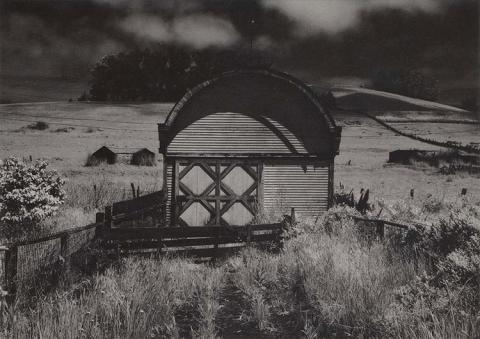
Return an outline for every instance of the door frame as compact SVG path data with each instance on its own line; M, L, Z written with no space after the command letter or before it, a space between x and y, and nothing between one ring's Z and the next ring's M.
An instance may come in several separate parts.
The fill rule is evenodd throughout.
M215 225L219 226L228 224L222 217L235 203L239 202L252 213L256 217L263 204L263 161L257 159L235 158L216 158L204 157L200 158L184 157L177 157L173 159L172 197L172 206L171 221L173 225L182 226L188 226L178 217L194 202L198 202L213 216L207 224L208 226ZM226 185L222 181L233 169L240 165L254 180L255 184L252 184L246 191L248 195L256 189L256 196L253 201L249 201L243 198L246 194L238 195ZM181 189L184 193L193 193L179 181L195 166L200 166L204 172L212 178L213 183L208 186L201 195L189 194L186 199L178 193ZM230 194L227 196L221 196L221 188ZM250 168L244 165L256 167L256 173L252 172ZM207 201L215 201L215 207L211 206ZM214 189L215 191L214 196L208 195ZM221 165L227 165L226 169L221 169ZM226 205L222 207L220 203L226 201ZM180 172L180 166L185 166ZM214 165L215 171L210 167ZM184 205L184 200L189 200Z

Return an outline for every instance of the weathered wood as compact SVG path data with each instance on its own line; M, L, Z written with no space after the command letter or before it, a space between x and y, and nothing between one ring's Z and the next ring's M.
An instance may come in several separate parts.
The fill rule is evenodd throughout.
M379 239L383 239L384 238L385 230L385 223L382 221L378 221L376 224L376 232Z
M132 193L132 198L136 198L135 193L135 187L133 181L131 184L130 182Z
M163 191L158 191L148 194L144 195L140 197L129 200L114 203L112 206L112 215L125 214L131 213L156 205L160 205L164 203L164 195Z
M246 224L254 217L256 209L253 202L258 202L259 163L254 161L215 159L179 159L175 165L178 175L174 185L176 190L175 196L170 199L174 201L177 224L181 225L196 226L230 224ZM242 204L244 208L239 207L237 203Z
M246 226L204 226L202 227L174 227L152 228L116 228L109 230L106 235L106 239L114 239L118 240L127 239L156 239L160 233L163 238L196 237L208 237L214 235L218 231L220 236L229 236L233 234L241 234L242 232L246 234L247 228ZM280 230L282 228L281 224L267 224L263 225L251 225L249 226L253 232L257 231Z
M210 246L241 243L246 243L246 236L238 237L229 237L223 236L215 237L211 237L184 238L170 239L162 239L161 245L162 247L162 254L170 248L204 246ZM120 249L126 249L130 250L135 249L158 249L159 243L157 239L139 239L135 240L131 239L124 239L123 241L117 242L116 240L112 241L105 241L103 245L104 249L116 249L119 244ZM253 234L250 241L259 243L264 242L272 242L278 240L278 233L270 233L266 234Z
M376 219L371 219L355 216L350 216L356 221L360 221L365 222L368 224L373 224L376 228L377 222L381 222L385 225L391 226L407 230L411 227L410 226L386 220ZM414 223L415 226L424 227L426 226L418 223Z
M60 239L61 241L61 249L60 254L63 260L63 265L67 276L67 278L70 270L70 267L71 259L68 246L69 242L69 239L70 235L66 233L62 235Z
M220 228L217 228L215 233L214 250L213 260L217 259L218 255L219 240L220 234Z
M105 214L104 212L97 212L96 215L96 223L102 223L104 222Z
M106 206L105 209L104 225L103 229L105 233L112 229L112 207L110 206Z
M6 298L8 303L11 304L14 302L16 296L17 290L17 283L18 251L18 246L11 246L5 253L5 283L6 289L8 294Z

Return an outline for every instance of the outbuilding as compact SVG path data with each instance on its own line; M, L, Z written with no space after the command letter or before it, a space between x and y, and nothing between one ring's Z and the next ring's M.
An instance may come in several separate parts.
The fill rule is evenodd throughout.
M96 164L105 162L109 164L113 164L117 161L117 157L116 153L109 148L105 146L100 147L98 150L91 154L89 161Z
M244 225L254 221L258 215L280 215L289 212L292 207L302 216L317 216L328 209L332 202L333 192L334 160L339 148L341 132L317 95L302 82L284 73L271 70L246 70L226 73L216 78L206 81L187 93L173 108L164 123L159 125L160 152L164 158L164 186L167 208L166 214L167 224L173 226Z
M137 151L136 151L132 154L131 161L130 163L134 165L143 166L154 166L155 164L155 153L146 148L143 148Z

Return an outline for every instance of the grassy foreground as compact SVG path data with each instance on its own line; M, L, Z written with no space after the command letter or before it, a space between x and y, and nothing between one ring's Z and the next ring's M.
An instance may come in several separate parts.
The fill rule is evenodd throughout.
M129 258L84 282L80 287L67 284L27 306L18 305L3 309L1 320L1 337L12 338L159 338L192 337L204 338L225 337L285 337L298 338L335 337L472 338L480 334L480 245L480 205L462 203L461 206L449 206L452 210L448 217L441 217L431 229L416 229L406 234L391 233L384 242L371 241L347 215L353 211L343 208L334 208L316 225L310 222L299 223L279 253L270 253L251 248L238 255L212 265L196 264L181 258L142 259ZM410 218L404 205L394 209L405 218Z

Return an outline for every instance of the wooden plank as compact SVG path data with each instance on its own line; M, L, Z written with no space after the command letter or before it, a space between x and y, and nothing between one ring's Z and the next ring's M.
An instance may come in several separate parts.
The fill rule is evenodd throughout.
M112 215L122 214L124 213L128 214L145 208L154 205L161 205L164 201L164 195L163 190L148 194L129 200L117 202L112 205Z
M106 206L105 209L104 228L103 226L104 232L108 232L112 227L112 207L110 206Z
M208 237L172 238L162 238L162 249L166 249L172 247L183 247L202 246L209 245L214 246L215 244L220 245L248 242L248 235L244 234L240 236L227 236L218 234L218 237L214 235ZM148 238L130 239L126 238L122 239L114 239L110 238L104 242L105 248L110 249L115 249L118 244L122 248L136 249L147 248L155 249L159 247L158 238ZM278 238L278 233L270 233L266 234L251 234L250 239L253 242L261 242L276 241Z
M18 255L18 246L13 246L8 249L5 253L5 285L8 293L7 298L7 302L11 305L15 300L17 289L17 271L18 263L17 265Z
M112 229L105 234L105 239L119 240L138 239L156 239L160 234L162 238L177 238L200 237L209 237L215 235L218 230L220 236L237 236L241 234L247 234L247 226L204 226L202 227L174 227L152 228L122 228ZM276 224L254 225L249 226L253 233L260 231L273 231L280 232L282 228L281 224L277 223Z
M190 249L178 250L166 251L165 254L172 254L177 256L200 257L209 257L209 258L217 256L217 257L237 252L243 249L244 245L240 246L232 247L220 247L217 249L213 248Z
M146 208L125 214L119 214L112 216L113 225L114 224L124 221L140 221L145 218L147 217L151 217L155 218L165 207L164 203L159 205L154 205L147 208Z

